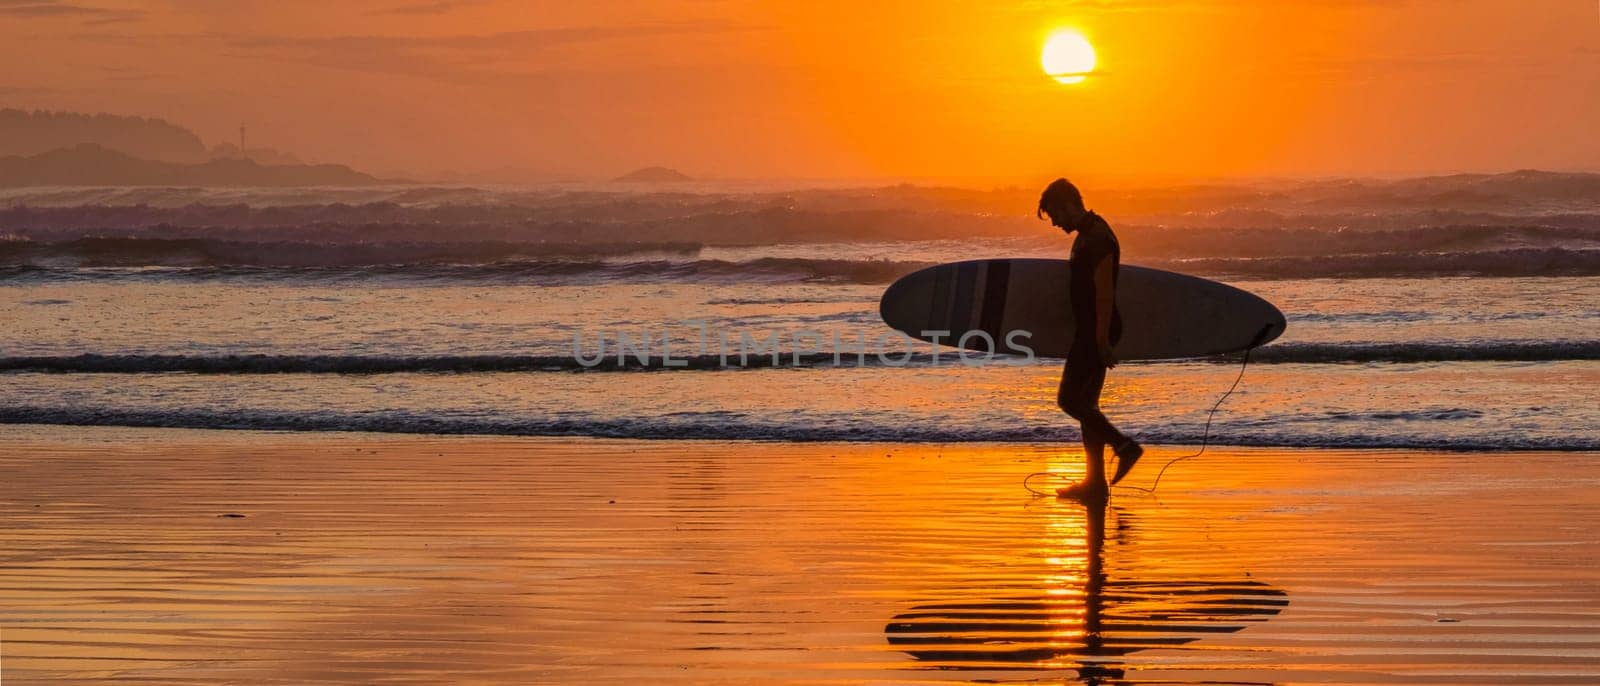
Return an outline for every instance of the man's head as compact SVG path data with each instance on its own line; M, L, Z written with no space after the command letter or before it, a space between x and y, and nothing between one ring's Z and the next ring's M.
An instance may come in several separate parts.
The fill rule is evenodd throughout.
M1036 215L1041 216L1048 215L1052 224L1068 232L1076 230L1084 217L1088 214L1079 191L1071 182L1064 178L1057 178L1042 193Z

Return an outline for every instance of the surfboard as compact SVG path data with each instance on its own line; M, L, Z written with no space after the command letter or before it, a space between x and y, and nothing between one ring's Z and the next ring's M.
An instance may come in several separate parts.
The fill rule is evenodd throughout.
M1066 357L1075 329L1069 298L1069 262L1065 260L1016 258L965 261L934 266L906 275L889 286L880 299L880 316L887 325L917 339L975 351L1025 354L1018 346L1027 347L1036 357ZM1123 324L1122 338L1115 348L1120 360L1151 360L1199 357L1240 351L1276 339L1286 328L1285 315L1269 302L1247 291L1211 280L1160 270L1122 264L1118 277L1117 300Z

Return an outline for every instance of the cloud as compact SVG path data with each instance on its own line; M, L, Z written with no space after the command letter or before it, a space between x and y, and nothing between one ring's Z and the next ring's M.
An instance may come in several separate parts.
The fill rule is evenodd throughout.
M387 9L375 10L368 13L372 15L437 15L449 13L464 7L482 4L483 0L436 0L431 2L408 4Z
M146 81L156 79L157 75L137 69L114 66L102 66L101 71L104 79L108 81L119 81L123 82Z
M1520 73L1523 77L1551 72L1561 66L1536 56L1512 55L1483 52L1444 53L1400 55L1386 55L1301 61L1295 65L1304 73L1317 76L1357 79L1369 79L1392 74L1422 74L1437 77L1449 76L1459 78L1483 79L1509 72Z
M246 35L212 32L180 33L116 33L105 31L79 31L66 36L72 40L132 47L183 45L205 50L206 54L234 59L259 60L379 74L419 77L454 83L495 83L568 70L578 62L562 50L609 42L673 36L691 37L773 30L769 25L653 23L648 24L537 29L478 34L453 34L432 36L370 34L366 35L302 36L279 34ZM655 53L672 46L645 44L641 49ZM624 61L637 52L630 49L616 51ZM656 60L651 66L664 67L674 60ZM0 0L0 7L13 0Z
M457 79L464 77L508 74L533 66L539 57L556 48L609 41L669 35L715 33L741 29L726 26L682 25L655 25L542 29L468 35L428 36L359 35L324 37L265 36L224 38L233 56L305 63L323 67Z
M525 30L480 34L433 36L355 35L328 37L300 37L278 36L241 37L234 43L247 47L297 47L323 49L343 49L400 50L443 49L460 51L511 50L537 50L561 45L680 33L695 33L725 30L719 27L679 25L647 25L643 26L593 27Z
M1033 0L1020 6L1032 11L1050 11L1077 10L1093 12L1136 12L1189 9L1204 10L1237 8L1247 9L1265 6L1277 6L1283 4L1281 0ZM1442 3L1446 0L1298 0L1303 4L1312 4L1324 6L1376 7L1393 6L1429 1Z
M0 96L20 96L37 95L60 92L53 88L35 87L13 86L0 85Z
M59 18L68 17L81 19L85 25L102 25L140 20L147 14L141 10L113 9L69 3L58 0L0 0L0 16L19 18Z

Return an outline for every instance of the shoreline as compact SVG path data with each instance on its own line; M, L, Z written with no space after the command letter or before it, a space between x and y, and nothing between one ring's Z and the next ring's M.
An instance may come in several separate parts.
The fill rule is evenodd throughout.
M438 439L586 441L636 442L645 444L742 443L779 446L783 445L806 446L833 445L951 447L1016 447L1071 450L1082 448L1076 437L1054 441L1033 439L1009 441L944 441L884 439L848 440L831 438L679 437L676 429L649 437L546 433L438 432L391 431L372 429L326 429L189 426L120 423L90 424L42 423L14 421L0 414L0 441L6 440L9 434L41 429L47 432L141 431L286 436L364 436L397 440L413 439L417 440ZM1431 446L1405 445L1349 445L1345 446L1258 442L1222 442L1212 439L1207 450L1291 450L1377 452L1460 453L1465 454L1507 453L1520 454L1547 453L1571 454L1600 453L1600 447L1587 445L1551 446L1464 444ZM1203 443L1141 441L1142 445L1170 450L1199 449Z

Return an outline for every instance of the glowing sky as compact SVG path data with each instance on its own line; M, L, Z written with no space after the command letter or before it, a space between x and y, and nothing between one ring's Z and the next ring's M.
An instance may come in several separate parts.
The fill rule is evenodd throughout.
M837 2L504 2L496 0L172 0L140 3L111 0L0 0L0 105L160 116L190 127L212 143L234 138L240 121L250 124L252 140L321 161L339 161L381 171L511 170L511 176L611 176L642 165L663 164L706 177L860 177L1012 179L1064 173L1082 177L1189 177L1419 173L1526 168L1600 169L1600 12L1592 0L1168 0ZM1070 87L1057 84L1039 69L1040 47L1052 30L1082 31L1098 52L1097 76Z

